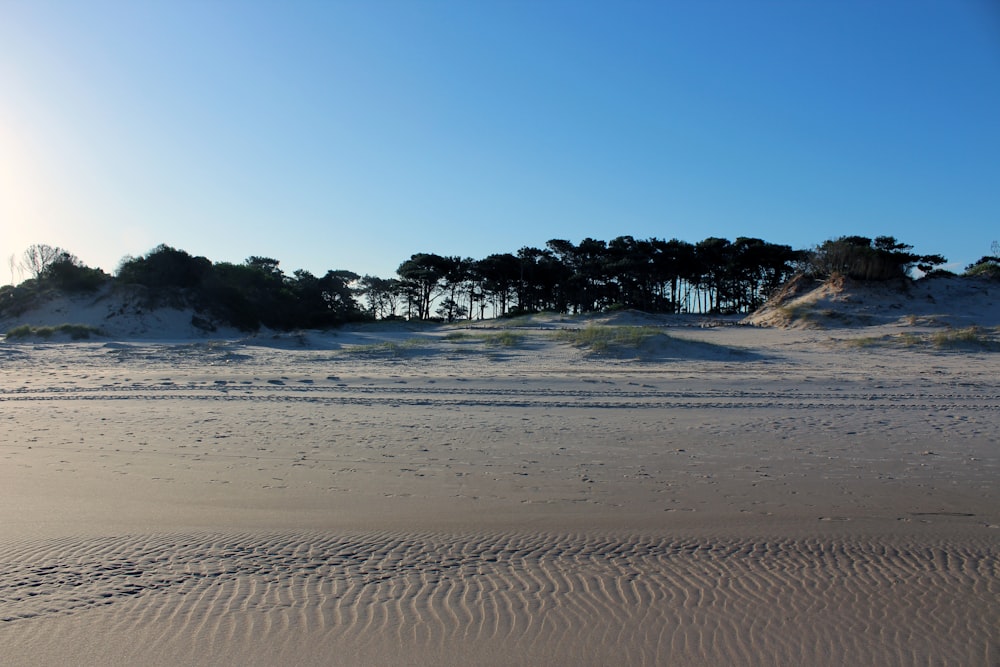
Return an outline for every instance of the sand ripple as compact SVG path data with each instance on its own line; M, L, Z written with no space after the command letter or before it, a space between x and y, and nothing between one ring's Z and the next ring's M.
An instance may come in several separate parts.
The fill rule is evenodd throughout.
M80 625L143 641L121 649L130 660L171 663L199 662L223 645L225 653L211 658L231 663L352 655L360 661L390 658L393 662L607 664L800 664L803 655L832 664L996 664L1000 591L996 543L942 542L935 544L842 539L755 540L563 534L300 534L173 535L50 540L6 547L0 554L0 642L38 646L39 632L54 644L73 641Z

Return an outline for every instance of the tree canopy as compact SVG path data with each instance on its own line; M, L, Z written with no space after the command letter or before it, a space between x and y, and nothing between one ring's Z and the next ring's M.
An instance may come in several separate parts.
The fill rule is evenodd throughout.
M623 235L608 242L585 237L578 245L563 239L550 239L545 248L523 247L516 253L497 253L478 260L419 253L400 265L397 295L411 317L429 318L433 298L444 297L437 314L448 321L457 317L482 317L486 309L496 316L541 311L581 313L618 308L633 308L651 312L711 312L726 313L749 312L760 306L773 291L793 274L803 255L789 246L772 244L759 239L741 237L734 242L713 237L695 245L677 240L641 239Z
M947 261L942 255L919 255L910 252L913 246L898 241L892 236L881 236L874 239L860 236L845 236L834 240L826 241L810 253L807 262L807 272L822 278L837 274L860 280L871 280L882 281L907 277L915 267L924 273L928 273Z

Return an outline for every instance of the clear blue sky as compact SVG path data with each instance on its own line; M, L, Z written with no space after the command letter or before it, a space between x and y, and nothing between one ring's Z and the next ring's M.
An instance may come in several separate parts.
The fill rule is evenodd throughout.
M415 251L480 258L557 238L681 238L753 236L803 249L844 234L893 235L924 253L943 253L959 268L985 254L1000 235L1000 8L999 0L666 0L646 2L414 0L410 1L0 0L0 284L10 280L6 259L35 242L61 246L111 273L126 254L140 255L162 242L217 261L241 261L251 254L276 257L285 271L345 269L388 277Z

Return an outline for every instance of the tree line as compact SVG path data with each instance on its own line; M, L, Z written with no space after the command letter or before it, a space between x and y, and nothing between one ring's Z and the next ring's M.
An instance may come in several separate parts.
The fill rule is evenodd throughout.
M629 308L658 313L704 312L749 312L760 306L773 291L796 271L804 255L786 245L771 244L760 239L740 237L734 241L714 237L694 244L678 240L639 239L623 235L608 242L587 238L578 244L558 239L549 241L544 248L524 247L516 253L493 254L479 260L426 253L414 254L399 266L396 279L363 276L358 284L374 318L401 316L427 319L436 316L446 320L545 311L577 314L619 308Z
M774 291L797 273L824 279L836 273L860 280L887 280L906 277L915 268L929 274L946 261L941 255L919 255L893 237L840 237L807 251L744 236L731 240L712 237L696 243L622 236L606 241L587 238L578 243L560 239L548 240L544 248L524 247L514 253L494 254L477 259L417 252L399 265L395 277L385 278L332 269L320 277L302 269L286 275L277 259L254 255L241 263L215 262L163 244L140 257L123 257L114 276L86 266L66 250L43 245L32 246L23 254L20 267L32 276L17 286L0 287L0 314L27 309L32 301L48 290L93 291L107 283L130 286L144 294L150 307L159 305L192 306L227 324L251 331L262 326L275 329L322 328L353 320L398 318L453 321L545 311L573 314L628 308L655 313L749 313L760 307Z
M577 244L564 240L550 240L544 248L523 247L517 253L494 254L480 260L418 252L402 263L393 279L364 276L358 282L358 292L366 297L369 314L376 319L390 317L458 319L545 311L576 314L627 307L653 313L750 313L760 307L779 286L798 273L823 279L838 273L861 281L906 278L914 268L928 274L947 261L942 256L912 254L912 247L889 236L876 237L848 236L826 242L808 252L746 236L730 240L713 236L697 243L621 236L608 242L587 238Z

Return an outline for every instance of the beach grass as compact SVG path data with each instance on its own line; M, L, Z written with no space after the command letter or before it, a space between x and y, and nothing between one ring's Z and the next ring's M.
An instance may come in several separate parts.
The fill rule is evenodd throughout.
M32 338L39 338L48 340L56 336L66 335L73 340L85 340L93 336L98 336L102 334L101 330L91 325L64 323L56 326L43 326L21 325L7 331L6 336L7 340L22 340Z
M392 358L404 356L408 353L416 351L424 347L425 341L419 338L411 338L400 341L386 341L375 343L352 346L346 349L347 352L363 356L378 357L388 357Z
M976 326L959 329L953 329L934 333L930 337L931 342L937 349L967 349L993 351L1000 351L1000 341L986 329Z
M889 338L885 336L866 336L848 340L845 344L849 347L858 348L865 348L878 347L886 344Z
M524 340L524 335L505 330L497 332L454 332L450 333L445 336L446 341L455 343L470 342L479 342L491 347L505 347L507 348L519 346Z
M655 327L645 326L614 326L590 325L580 329L560 329L551 335L556 341L568 343L576 347L586 349L596 354L604 354L614 351L625 349L636 349L656 338L669 339L667 335Z
M818 326L822 313L818 313L812 305L791 305L781 306L778 310L787 322L800 322L812 326Z
M929 334L904 333L891 335L858 337L845 342L846 346L854 348L903 347L914 349L927 349L965 351L1000 351L1000 338L995 331L976 326L959 329L950 329Z

